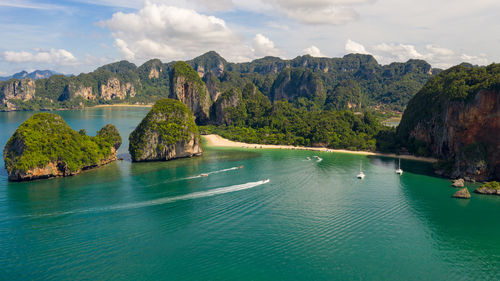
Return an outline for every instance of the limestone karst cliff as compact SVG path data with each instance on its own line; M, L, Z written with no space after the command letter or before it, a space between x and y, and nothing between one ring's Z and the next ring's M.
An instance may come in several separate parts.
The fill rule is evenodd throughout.
M195 123L193 114L187 106L178 100L168 99L163 99L156 102L154 106L133 132L129 135L129 151L133 161L137 162L144 161L163 161L187 157L197 156L202 154L199 131Z
M205 84L194 69L185 62L177 62L172 66L171 77L171 94L172 98L179 100L188 106L194 114L197 122L202 124L208 122L210 115L210 108L212 104L209 92Z
M6 107L9 110L16 110L17 106L13 102L13 100L28 101L34 98L36 90L35 80L28 78L19 80L15 79L4 82L0 87L0 106Z
M30 180L46 178L76 175L82 171L104 165L116 160L116 153L121 144L121 138L116 128L112 125L107 125L100 130L95 137L88 136L82 132L77 132L71 129L59 115L46 113L37 113L20 125L4 147L4 156L5 166L9 175L9 180L14 181Z
M48 78L35 80L18 80L0 81L0 89L8 89L0 93L0 111L70 109L101 104L126 103L152 103L159 99L168 97L182 99L194 112L198 122L205 123L215 116L208 116L211 104L216 102L220 94L231 88L243 89L246 84L252 83L273 102L282 99L293 101L304 98L306 102L312 101L321 108L339 108L332 99L324 98L340 96L336 92L340 83L347 81L356 81L363 96L363 106L381 105L402 110L407 102L436 71L428 63L418 60L411 60L405 63L394 63L387 65L380 65L371 55L348 54L342 58L319 58L306 55L289 60L273 57L266 57L249 62L239 63L231 63L212 51L185 62L200 79L186 80L189 76L179 77L172 77L179 62L163 62L158 59L152 59L139 66L126 61L121 61L104 65L89 73L83 73L76 75L52 75ZM349 96L347 102L342 104L342 109L346 109L352 102ZM26 91L13 91L14 87L30 89ZM208 98L198 94L206 92L205 86L209 93ZM185 94L184 85L191 90L191 94ZM29 86L19 85L14 86L15 82ZM202 78L206 86L199 82ZM201 91L195 90L199 84Z
M483 181L494 178L500 178L500 64L493 64L487 67L472 68L463 66L458 66L445 71L428 82L424 87L410 102L398 129L398 134L402 141L413 151L420 154L428 154L442 159L436 167L438 173L454 178L461 177Z

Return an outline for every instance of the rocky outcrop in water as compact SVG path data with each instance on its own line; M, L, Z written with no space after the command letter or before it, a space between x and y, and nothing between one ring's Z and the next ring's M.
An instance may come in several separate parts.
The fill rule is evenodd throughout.
M454 198L469 199L471 198L471 196L467 188L462 188L453 195Z
M186 105L179 101L171 99L163 99L156 102L152 109L131 134L129 138L130 143L129 147L129 151L134 162L147 161L163 161L201 155L202 153L198 128L195 123L193 113Z
M209 120L211 101L209 92L205 84L198 75L196 71L184 62L177 62L172 66L171 77L171 92L172 98L176 99L187 105L191 110L194 113L197 123L201 124L205 123Z
M116 160L116 152L121 144L121 138L116 128L112 125L108 125L102 128L95 137L87 136L83 131L77 132L71 129L59 115L46 113L40 113L34 115L23 123L19 127L11 137L4 148L4 162L11 181L19 181L76 175L82 171L107 164Z
M455 180L452 182L452 186L455 187L463 187L465 186L465 182L464 179L456 179L458 180Z
M476 189L474 192L479 194L492 195L500 195L500 185L499 183L494 181L495 182L490 182L483 185Z
M442 160L436 167L441 174L454 178L458 177L481 181L500 178L500 64L493 64L487 67L477 68L470 68L463 66L458 66L445 71L427 83L421 91L410 101L398 129L398 134L402 142L416 153L431 155Z

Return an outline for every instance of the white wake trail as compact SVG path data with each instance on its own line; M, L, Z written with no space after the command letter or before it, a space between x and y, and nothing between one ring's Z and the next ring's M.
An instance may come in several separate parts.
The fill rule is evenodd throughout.
M105 207L93 208L83 210L79 210L36 215L28 215L22 217L43 217L60 216L73 214L92 213L97 213L114 211L134 209L171 203L179 201L196 199L244 190L248 189L268 183L270 179L263 180L225 187L217 188L211 190L196 192L178 196L161 198L152 200L134 203L129 203Z
M203 177L202 174L208 175L221 173L229 171L237 170L241 168L239 167L233 167L225 169L209 172L200 174L200 175L193 176L179 179L173 180L171 181L177 181L193 179L199 178Z

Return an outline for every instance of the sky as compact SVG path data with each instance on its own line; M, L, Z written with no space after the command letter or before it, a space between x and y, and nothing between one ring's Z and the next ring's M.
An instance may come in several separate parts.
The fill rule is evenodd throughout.
M349 53L371 54L382 64L418 59L427 60L433 67L446 68L464 62L481 65L500 62L500 0L258 0L51 0L0 0L0 75L8 75L24 70L49 69L68 74L77 74L91 71L104 64L126 59L139 65L152 58L158 58L165 62L191 59L213 49L231 62L243 62L266 56L276 56L287 59L306 54L318 57L341 57Z

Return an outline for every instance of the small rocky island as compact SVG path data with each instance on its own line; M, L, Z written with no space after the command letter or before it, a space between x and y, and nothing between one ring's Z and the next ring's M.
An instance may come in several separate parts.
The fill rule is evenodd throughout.
M475 190L474 192L479 194L492 195L499 195L500 197L500 183L493 181L494 182L489 182L484 184Z
M60 115L48 113L37 113L23 123L19 127L11 137L4 148L4 162L11 181L22 181L75 175L85 170L102 166L116 160L116 153L121 144L121 137L117 129L112 125L107 125L100 130L95 137L87 136L84 130L77 132L70 128Z
M202 154L202 149L200 145L200 135L192 111L183 103L177 100L169 99L162 99L157 101L151 110L132 133L129 138L129 151L133 162L150 161L164 161L181 158L197 156Z

